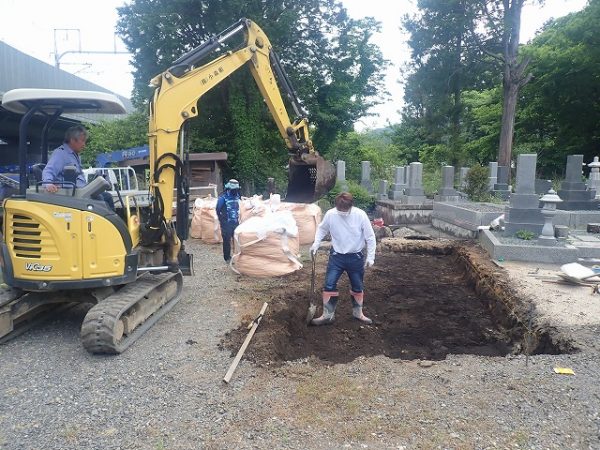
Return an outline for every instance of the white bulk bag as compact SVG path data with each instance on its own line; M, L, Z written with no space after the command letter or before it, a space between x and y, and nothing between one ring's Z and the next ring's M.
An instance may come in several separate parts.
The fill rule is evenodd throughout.
M256 277L268 277L279 276L291 273L302 268L302 265L298 259L299 253L299 242L298 229L292 214L288 211L281 211L268 214L264 217L251 217L237 227L234 234L235 250L231 263L233 270L240 274Z

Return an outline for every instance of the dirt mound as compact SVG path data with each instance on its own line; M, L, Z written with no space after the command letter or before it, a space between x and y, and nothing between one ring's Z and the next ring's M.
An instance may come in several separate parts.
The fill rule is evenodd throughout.
M436 360L444 359L448 353L500 356L525 350L534 353L544 352L557 353L558 349L551 345L552 339L539 336L537 331L528 333L526 323L518 316L529 309L524 305L518 305L514 298L498 298L493 289L480 290L473 281L475 276L487 280L501 277L492 264L482 267L483 260L475 249L458 248L447 242L413 242L394 240L382 243L375 267L367 271L365 278L365 314L373 319L373 325L366 326L352 318L348 281L345 275L338 285L340 296L334 325L320 327L306 326L305 319L309 301L310 271L304 270L286 278L285 287L271 292L270 307L249 348L246 357L263 364L314 357L329 363L346 363L362 355L369 356L383 354L391 358ZM243 326L229 334L223 342L224 346L236 352L248 331ZM322 287L327 257L322 254L317 263L317 286Z

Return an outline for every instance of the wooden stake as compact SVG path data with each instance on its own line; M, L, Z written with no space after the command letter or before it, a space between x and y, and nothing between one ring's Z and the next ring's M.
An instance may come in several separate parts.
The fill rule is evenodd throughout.
M252 326L244 342L240 348L234 360L229 368L223 380L225 383L229 383L230 380L239 363L257 328L266 310L268 303L265 302L262 307L260 312L258 316L254 321Z

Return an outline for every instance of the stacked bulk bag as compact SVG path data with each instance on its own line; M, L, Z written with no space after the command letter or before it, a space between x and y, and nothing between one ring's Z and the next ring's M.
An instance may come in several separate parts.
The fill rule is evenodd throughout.
M197 239L201 239L201 222L200 217L203 200L198 197L194 202L192 213L192 217L190 229L190 237Z
M250 198L243 198L240 202L240 223L252 217L262 217L268 212L267 207L262 200L262 196L255 195Z
M283 202L279 206L279 210L287 210L291 212L296 222L299 232L299 241L300 245L313 244L317 228L322 219L322 212L320 207L316 204L293 203Z
M193 208L193 214L191 224L190 235L192 238L201 239L209 243L220 243L222 240L219 221L216 212L216 207L217 199L210 197L206 199L196 199Z
M299 241L298 228L290 211L281 211L268 214L263 217L251 217L239 225L236 229L234 235L235 253L232 258L231 265L234 271L240 274L255 277L268 277L279 276L291 273L302 268L302 265L298 259L299 253Z
M214 244L221 243L222 239L219 220L216 211L217 199L209 198L204 201L200 210L201 239L207 243Z

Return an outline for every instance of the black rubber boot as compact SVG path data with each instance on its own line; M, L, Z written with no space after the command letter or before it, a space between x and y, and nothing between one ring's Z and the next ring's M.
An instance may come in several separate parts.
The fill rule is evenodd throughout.
M369 325L373 323L372 320L363 314L363 300L364 296L363 292L357 293L358 292L349 291L352 297L353 311L353 317L363 323Z
M339 294L336 292L323 292L323 312L321 316L312 320L310 324L317 326L323 325L327 325L333 323L335 315L335 311L337 304Z

